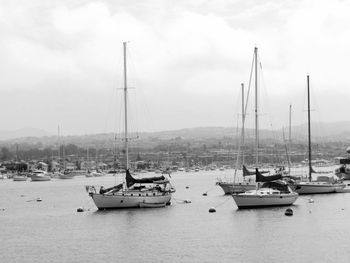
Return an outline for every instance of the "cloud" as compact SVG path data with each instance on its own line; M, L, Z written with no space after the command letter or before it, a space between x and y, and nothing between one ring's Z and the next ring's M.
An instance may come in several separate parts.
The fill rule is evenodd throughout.
M285 123L289 103L300 105L294 107L300 116L294 118L297 123L305 120L303 110L306 72L311 74L314 93L326 113L321 121L347 119L347 115L339 112L333 107L338 104L345 113L346 96L349 96L347 74L347 61L349 41L349 4L345 1L244 1L154 1L68 1L38 1L13 1L0 4L1 39L0 50L1 96L4 100L3 108L12 108L14 99L21 110L4 116L4 120L10 127L17 128L32 126L54 131L59 123L70 133L104 132L114 129L120 121L116 120L115 111L120 108L120 100L116 98L117 89L123 86L122 69L122 41L128 41L128 78L130 86L136 87L138 92L130 91L130 101L139 106L142 113L149 112L157 126L144 128L151 123L146 117L138 117L140 130L155 129L170 129L194 126L232 126L239 110L240 82L248 82L254 46L258 45L264 76L264 84L261 88L261 112L273 115L278 127Z

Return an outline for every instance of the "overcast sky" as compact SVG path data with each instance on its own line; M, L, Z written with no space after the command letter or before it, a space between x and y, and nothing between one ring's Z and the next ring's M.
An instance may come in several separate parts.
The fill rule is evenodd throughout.
M306 74L310 73L315 120L324 122L349 120L350 104L349 72L350 49L350 1L318 0L312 1L278 0L272 1L250 0L235 1L219 0L206 1L202 0L153 1L137 0L118 1L56 0L0 1L0 88L1 130L11 130L26 127L40 128L55 133L59 124L63 134L85 134L120 130L121 115L122 75L122 41L128 41L129 86L136 88L130 91L130 108L133 120L132 124L138 131L166 130L202 126L218 126L235 127L240 106L240 82L248 83L254 47L258 47L263 70L263 80L260 91L261 116L260 123L265 128L272 122L275 129L287 125L289 104L293 104L293 125L306 122Z

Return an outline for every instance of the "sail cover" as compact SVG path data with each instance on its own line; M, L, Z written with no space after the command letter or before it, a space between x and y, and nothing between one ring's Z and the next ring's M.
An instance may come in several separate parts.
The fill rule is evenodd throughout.
M254 175L257 173L254 171L250 171L245 167L247 166L243 165L243 176L247 176ZM270 171L260 171L261 174L267 173Z
M155 177L151 177L139 179L133 178L129 171L130 170L126 170L126 183L128 188L135 184L136 183L140 183L138 184L145 183L153 183L155 181L160 181L165 180L165 177L163 176Z
M339 160L340 164L350 164L350 158L343 158Z
M256 169L256 182L268 182L280 179L282 178L282 175L281 174L277 174L269 176L264 176L259 172L257 168Z

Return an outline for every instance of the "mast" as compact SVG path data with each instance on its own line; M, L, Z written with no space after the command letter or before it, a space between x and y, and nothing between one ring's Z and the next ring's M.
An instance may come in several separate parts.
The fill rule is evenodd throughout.
M244 165L244 149L245 133L244 135L245 129L245 115L244 110L245 112L244 97L244 83L241 83L242 95L242 144L241 142L242 146L242 165Z
M310 114L310 96L309 79L309 75L307 75L307 89L308 107L308 149L309 167L309 181L311 181L311 173L312 169L311 160L312 156L311 155L311 131Z
M290 103L289 112L289 145L291 142L291 116L292 106Z
M258 156L259 139L258 128L258 66L257 59L258 49L256 46L254 49L255 71L255 141L256 159L256 169L258 166L259 159Z
M129 165L128 148L128 132L127 113L127 68L126 51L126 47L127 43L125 42L123 42L123 46L124 64L124 97L125 115L125 128L124 132L125 148L126 162L125 166L127 171L129 169Z

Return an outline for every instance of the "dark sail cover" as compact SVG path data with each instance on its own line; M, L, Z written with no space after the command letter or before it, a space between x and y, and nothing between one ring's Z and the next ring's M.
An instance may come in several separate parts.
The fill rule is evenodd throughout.
M340 164L350 164L350 158L343 158L339 160Z
M244 164L243 167L243 176L247 176L254 175L257 173L254 171L249 171L245 166ZM260 171L261 174L270 172L268 171Z
M277 174L269 176L263 176L258 170L257 168L256 170L256 182L268 182L280 179L282 178L282 175L281 174Z
M165 180L165 177L163 176L155 177L151 177L139 179L133 178L129 171L130 170L126 170L126 183L128 188L135 184L136 183L142 184L143 183L153 183L155 181L160 181Z

